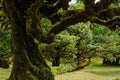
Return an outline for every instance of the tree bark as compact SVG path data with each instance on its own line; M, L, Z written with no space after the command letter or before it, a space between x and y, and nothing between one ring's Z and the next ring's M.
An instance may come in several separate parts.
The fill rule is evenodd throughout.
M17 8L14 0L5 0L5 4L7 11L7 13L11 21L12 25L12 38L11 42L12 52L14 56L14 60L13 67L11 74L8 80L54 80L54 76L52 75L51 70L42 57L39 50L37 45L34 41L33 37L32 37L28 35L27 36L26 27L26 19L24 17L24 10L21 9L23 8Z
M61 58L60 54L58 54L53 58L52 65L53 66L59 66L60 64L60 56Z

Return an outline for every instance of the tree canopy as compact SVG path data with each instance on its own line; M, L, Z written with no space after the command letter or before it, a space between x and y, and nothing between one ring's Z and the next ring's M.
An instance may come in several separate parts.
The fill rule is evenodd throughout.
M38 40L42 42L44 42L48 43L53 40L52 38L57 34L66 29L69 25L73 25L80 22L85 22L89 21L109 26L109 25L113 25L113 23L117 24L120 23L116 21L119 21L119 16L114 17L114 16L109 20L107 20L105 21L98 17L97 17L100 13L109 8L110 5L116 1L112 0L108 0L106 1L102 0L99 2L95 4L95 1L93 0L84 0L83 2L85 7L83 11L79 10L73 9L75 10L69 10L69 1L71 0L63 0L65 1L59 0L52 1L46 0L33 0L31 1L13 1L16 3L13 3L18 5L13 7L15 8L19 8L19 6L21 6L19 10L21 9L21 13L23 12L23 13L22 17L23 15L26 19L27 17L27 22L29 23L29 27L27 28L33 28L27 31ZM49 31L47 36L46 37L43 35L42 37L41 35L42 33L40 27L40 25L38 29L40 30L36 30L37 27L32 27L38 24L35 23L38 22L39 22L40 18L45 18L49 19L52 23L53 24L54 24L52 29ZM42 40L41 41L41 36L42 38L46 38L46 39ZM50 38L48 42L47 39L48 37L49 39ZM40 35L38 34L36 33L40 33ZM11 4L13 4L12 1ZM25 11L26 9L26 12L24 12ZM35 14L36 16L34 16ZM7 7L6 8L7 10ZM36 18L37 17L37 20ZM29 22L30 21L32 22ZM32 31L33 30L35 31Z

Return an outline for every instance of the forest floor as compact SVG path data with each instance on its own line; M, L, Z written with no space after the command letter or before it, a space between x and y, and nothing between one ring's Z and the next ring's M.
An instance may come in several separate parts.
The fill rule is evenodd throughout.
M55 76L55 80L120 80L120 66L116 67L112 66L104 66L99 63L93 62L92 63L92 64L88 66L81 70L73 72L67 73L65 73L58 75ZM0 67L0 80L6 80L8 77L11 71L11 68L7 69L1 69Z

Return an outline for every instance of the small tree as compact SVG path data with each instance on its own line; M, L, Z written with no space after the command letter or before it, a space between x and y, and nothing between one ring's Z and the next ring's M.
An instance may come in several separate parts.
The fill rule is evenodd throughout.
M68 33L64 32L56 36L54 42L51 44L46 45L46 47L44 47L42 51L44 55L43 56L47 57L48 60L52 61L53 66L59 66L60 62L60 58L65 59L66 57L66 59L70 57L73 58L73 56L74 56L76 52L75 45L77 39L78 38L74 36L70 36ZM42 48L42 45L41 46Z

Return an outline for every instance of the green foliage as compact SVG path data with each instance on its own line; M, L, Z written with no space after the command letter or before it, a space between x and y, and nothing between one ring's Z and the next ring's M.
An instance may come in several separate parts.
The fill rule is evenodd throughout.
M87 23L79 23L75 25L70 26L67 30L62 32L56 36L53 43L51 44L42 44L41 43L40 48L45 58L49 59L51 62L51 59L57 55L58 53L62 56L69 55L75 56L75 54L79 52L81 54L85 55L89 57L92 57L96 55L102 57L100 56L104 56L108 59L112 61L114 61L116 59L112 54L116 53L117 54L118 54L120 50L119 51L120 45L119 46L120 38L118 34L119 34L119 30L117 30L114 32L110 30L104 26L99 25L97 24L93 24L89 22L85 22ZM49 20L43 19L41 23L44 30L43 30L45 34L50 30L51 26L51 24ZM59 47L59 50L55 49ZM104 54L108 54L108 55L104 55ZM110 53L112 55L109 55ZM107 51L109 52L106 52Z
M42 20L40 22L42 28L43 34L44 35L48 34L46 33L49 32L52 27L52 26L51 22L47 19L46 18L42 18Z
M64 31L62 32L56 36L53 43L49 44L40 44L40 48L45 58L46 56L48 60L48 57L50 60L50 57L55 57L58 53L59 52L62 56L65 55L71 55L75 54L76 50L75 46L76 42L76 40L79 38L77 36L71 35L66 31ZM43 34L46 35L47 33L52 27L51 28L52 25L50 21L44 18L41 20L41 25L43 30ZM55 49L58 48L59 48L59 50Z
M92 29L93 33L94 45L99 46L99 49L98 47L96 52L98 56L103 57L112 62L115 61L116 61L116 57L115 56L119 55L120 49L119 51L120 47L119 43L120 41L119 30L113 31L112 31L105 27L97 24L93 24L95 27Z
M70 36L68 33L64 32L56 36L54 42L51 44L44 44L40 45L40 47L42 50L44 56L48 56L53 57L57 55L59 53L61 53L59 54L63 56L66 55L71 55L75 54L75 49L76 51L75 46L77 37L75 36ZM60 49L55 49L58 48Z
M116 57L115 57L111 54L107 54L106 53L105 58L113 62L114 61L116 61Z
M54 75L58 75L61 74L66 73L74 68L73 66L70 65L72 64L66 63L63 62L60 66L56 67L52 67L52 71ZM77 63L75 62L71 63L73 64Z
M63 56L68 54L70 55L74 55L77 53L75 52L80 52L82 54L87 54L91 57L93 54L93 49L95 52L96 45L94 44L99 44L102 48L109 49L111 49L111 45L116 45L116 42L111 40L108 42L114 42L110 44L108 46L106 41L110 39L105 37L108 35L104 35L104 33L96 35L97 38L95 39L101 40L95 42L94 34L92 34L92 32L90 28L91 24L92 23L89 22L85 23L77 24L78 27L80 26L80 28L76 28L74 29L75 31L75 33L69 33L66 31L65 31L61 33L56 36L54 42L51 44L41 44L40 47L41 51L47 55L48 56L53 57L59 53L59 54ZM19 0L15 2L13 0L9 5L9 0L5 0L6 2L6 8L8 12L8 14L12 21L14 27L12 29L14 34L19 32L22 35L18 36L14 35L14 38L17 37L21 39L23 35L25 34L23 33L27 31L21 32L23 28L25 31L25 24L24 20L31 16L25 13L27 12L29 5L31 9L32 8L30 12L32 12L29 14L33 14L32 17L33 17L37 17L35 16L39 14L35 12L37 11L35 10L40 11L40 17L44 17L48 18L49 17L54 16L54 14L57 14L57 11L62 8L64 10L62 11L67 11L67 5L64 4L68 4L68 0L63 1L62 4L55 5L57 4L59 0L54 1L47 0L48 3L44 3L44 2L44 0L38 1L38 3L37 4L37 0L32 5L32 2L27 3L29 1L25 0L26 1L22 0L22 1ZM55 30L53 28L53 33L51 30L51 34L52 32L54 37L55 32L56 30L56 34L60 32L60 29L61 27L61 31L69 25L72 24L79 22L77 21L79 17L84 18L85 18L85 21L91 18L92 15L92 17L95 15L90 14L90 16L85 13L85 16L83 13L83 16L81 15L77 15L77 12L76 15L76 16L66 18L57 25L55 26ZM28 42L26 41L24 40L28 40L23 38L23 42L20 43L23 43L21 46L27 45L29 48L34 50L35 49L37 54L32 56L34 56L34 58L38 58L39 59L35 59L36 60L40 60L44 63L41 64L40 62L40 67L39 67L41 70L41 65L44 68L45 67L49 68L48 67L44 62L45 61L40 59L36 56L37 55L41 55L37 52L37 50L38 49L34 48L35 44L32 48L32 44L33 43L34 45L34 40L33 42L32 41L32 39ZM11 36L7 35L3 35L1 39L2 44L0 44L0 52L2 52L1 54L3 54L3 52L8 53L10 51L8 46L5 44L8 44L9 38ZM49 20L46 20L44 19L40 22L44 24L39 25L42 26L43 35L41 35L39 36L47 35L47 31L48 33L51 28L52 25ZM30 60L30 64L31 63L34 65L38 66L38 64L33 62L35 61L32 59L31 58L30 52L25 46L25 50L27 51L25 56L26 58L23 57L18 60L18 61L14 61L16 65L16 62L19 62L19 60L23 58L23 60L26 59ZM78 3L74 6L72 6L68 9L84 9L84 7L83 3ZM11 80L13 75L13 78L15 74L18 68L13 68L13 72L14 72L15 69L15 73L13 73L11 74L10 78ZM70 22L64 21L69 19L70 20L76 20L74 21L68 21ZM112 60L111 55L106 56ZM24 66L19 66L23 68L21 69L28 68ZM17 46L20 46L18 45L16 45L13 47L17 49ZM2 15L5 13L1 12L0 11L0 15ZM14 17L13 17L16 12L18 14ZM48 35L47 39L48 39L48 38L53 35ZM17 24L21 26L22 27L17 27ZM58 31L58 29L56 29L56 27L60 27ZM15 39L14 40L19 43L20 42ZM20 78L15 76L16 80L18 78ZM118 50L115 46L114 49ZM53 71L55 72L56 75L57 73L57 71ZM44 74L44 77L46 77L46 74ZM34 76L38 77L40 76L36 75ZM16 56L20 54L18 54L14 55ZM43 72L46 73L44 70L44 69L43 70ZM34 70L32 72L34 75ZM100 33L105 31L100 30L102 31ZM71 34L75 34L76 35L71 35ZM98 9L99 11L99 7L97 7ZM97 10L96 8L96 12L98 12ZM78 14L80 14L80 12L78 12ZM106 43L105 45L102 43ZM16 53L17 53L16 49L14 52L16 51ZM31 17L31 22L32 20L32 18ZM31 26L33 27L37 26L35 25L36 26ZM20 63L17 64L21 64L21 61ZM26 3L22 3L25 2L27 2ZM105 7L107 7L106 4ZM87 12L87 11L88 10L84 11ZM78 17L78 18L75 17L79 16ZM78 33L76 33L77 30ZM27 38L29 37L27 36L26 36ZM29 41L30 39L30 38L28 39ZM29 43L30 41L32 43ZM32 11L33 8L33 13ZM35 38L34 35L33 37ZM24 57L24 52L23 55ZM47 71L49 72L48 69ZM35 0L31 0L33 1ZM102 7L104 7L103 5ZM107 47L105 46L107 45ZM48 74L47 76L49 76ZM48 79L50 79L49 77ZM61 1L63 0L60 0ZM49 3L50 2L52 3ZM63 3L64 2L66 3ZM18 4L20 5L17 5ZM100 6L101 8L101 5ZM18 19L15 19L16 18ZM36 30L37 32L37 29ZM113 47L112 48L113 50ZM19 50L18 52L19 53ZM91 54L88 54L89 53ZM20 76L21 78L21 75Z
M7 54L11 52L10 47L10 42L11 34L11 30L7 30L6 32L0 32L0 54Z
M75 5L70 5L69 9L71 9L76 10L74 9L84 10L84 4L82 2L78 2L80 3L76 3Z
M65 73L69 70L70 66L68 64L66 67L66 64L61 64L60 66L56 67L52 67L52 73L55 75L57 75Z
M83 53L89 57L91 57L96 56L94 55L100 56L105 54L108 54L108 55L106 55L106 58L111 60L115 60L115 58L109 55L109 54L115 54L114 53L112 53L112 51L116 53L119 53L120 49L119 50L120 46L119 44L120 40L119 31L112 31L108 28L105 26L93 23L88 22L84 23L79 23L75 25L70 26L66 31L64 31L56 36L53 43L51 44L40 44L40 48L44 56L54 57L55 56L59 53L63 56L64 55L70 55L74 56L78 51L80 54ZM53 26L50 21L44 18L41 20L41 24L43 31L43 32L46 36L47 33L52 27ZM69 9L78 9L83 10L84 8L84 4L83 6L84 0L82 2L78 3L74 4L76 5L71 5ZM61 49L57 50L56 49L54 49L59 47ZM108 51L110 51L109 52L105 52ZM111 53L108 53L110 52L111 50Z
M77 42L75 47L78 49L76 50L78 53L83 55L84 54L85 54L90 57L94 55L95 54L94 51L95 46L93 44L94 40L93 39L93 34L91 28L91 23L89 22L85 22L87 23L80 23L73 26L69 27L67 31L72 35L74 35L78 37L79 38L75 41Z

